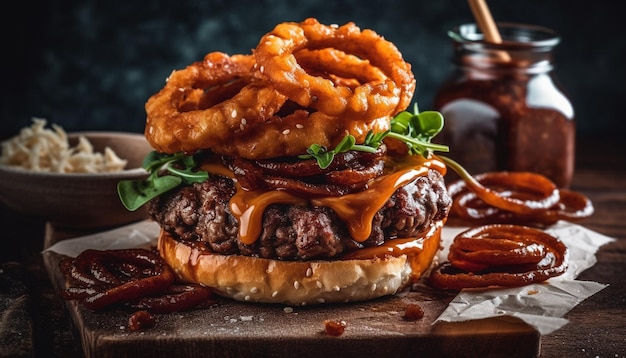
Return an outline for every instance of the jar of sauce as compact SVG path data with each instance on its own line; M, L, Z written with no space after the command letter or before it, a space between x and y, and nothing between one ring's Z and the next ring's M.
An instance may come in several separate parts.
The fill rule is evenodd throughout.
M569 187L574 170L575 128L574 108L555 76L553 58L554 50L561 38L553 31L543 27L522 24L498 23L503 42L498 44L485 42L482 34L475 24L467 24L456 27L448 33L454 48L453 58L454 70L435 95L434 108L442 113L445 119L444 128L437 140L450 146L449 156L457 161L472 174L493 171L530 171L542 174L552 180L558 187Z

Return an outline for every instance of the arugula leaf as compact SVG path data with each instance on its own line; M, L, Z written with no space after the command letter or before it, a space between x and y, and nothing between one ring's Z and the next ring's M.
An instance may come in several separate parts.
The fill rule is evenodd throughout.
M189 185L195 182L202 182L208 178L208 172L197 170L197 164L194 156L187 156L182 153L170 154L159 153L153 150L145 157L142 166L151 174L144 180L123 180L118 183L117 187L118 195L123 205L130 211L135 211L152 199L183 184Z

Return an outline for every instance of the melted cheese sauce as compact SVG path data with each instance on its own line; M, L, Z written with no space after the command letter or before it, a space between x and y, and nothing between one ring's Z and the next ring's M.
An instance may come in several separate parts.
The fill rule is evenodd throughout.
M326 206L334 210L337 214L346 224L354 240L360 242L364 241L370 236L373 217L388 200L396 190L421 176L426 175L429 169L435 169L445 175L446 169L445 164L434 157L430 159L426 159L420 156L408 156L399 160L388 160L385 169L385 173L369 183L368 188L363 191L338 197L330 197L309 199L296 196L283 191L245 191L240 185L236 184L236 194L230 199L230 210L240 223L239 228L240 240L246 244L253 244L261 233L263 213L268 206L274 204L287 204L309 206ZM413 238L389 240L379 247L358 250L358 258L391 255L396 256L408 252L421 252L423 241ZM214 162L201 165L201 169L211 173L227 177L234 178L233 173L223 165Z

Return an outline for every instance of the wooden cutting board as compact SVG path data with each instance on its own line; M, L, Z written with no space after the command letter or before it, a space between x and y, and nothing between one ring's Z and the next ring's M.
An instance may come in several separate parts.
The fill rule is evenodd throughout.
M361 303L356 303L302 307L241 303L226 299L218 299L217 304L205 309L169 314L157 315L157 325L149 330L130 331L127 326L129 311L119 309L96 312L86 309L72 300L67 302L67 307L78 333L86 357L216 357L337 357L366 357L380 355L391 357L459 357L531 357L540 355L540 333L522 321L511 317L503 317L459 323L433 322L445 309L454 296L426 289L412 288L394 296ZM66 281L58 266L62 256L53 252L45 252L44 261L53 285L57 289L65 288ZM63 231L46 225L45 248L62 239L79 236L79 233ZM331 336L324 333L324 320L344 320L348 324L342 336ZM423 308L426 316L416 321L408 321L403 318L406 306L415 302Z

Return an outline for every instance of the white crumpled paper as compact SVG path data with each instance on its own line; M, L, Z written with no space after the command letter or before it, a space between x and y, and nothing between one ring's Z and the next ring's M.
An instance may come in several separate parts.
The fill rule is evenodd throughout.
M578 225L566 222L559 222L544 231L558 238L566 244L570 252L569 267L563 275L550 279L546 282L513 288L486 289L482 290L474 289L463 290L452 300L447 308L435 321L458 322L507 315L521 319L544 335L553 332L569 322L563 316L579 303L607 286L596 282L575 280L579 274L596 263L595 254L599 247L615 240ZM442 238L444 250L439 253L440 262L447 260L448 249L455 236L466 228L449 228L445 227Z
M615 239L610 238L575 224L564 222L559 222L545 231L562 240L568 247L570 251L569 267L566 273L543 283L514 288L475 290L463 290L452 300L447 308L435 321L457 322L506 315L517 317L534 327L542 334L548 334L564 326L569 321L562 317L580 302L603 289L606 285L595 282L574 280L580 273L596 263L595 253L599 247ZM75 257L86 249L119 249L155 246L160 228L155 222L147 220L100 233L61 241L45 250L52 251L69 256ZM467 228L444 227L442 237L444 249L437 255L440 262L447 260L448 248L454 237Z
M136 248L149 248L152 246L156 246L160 228L157 223L149 220L145 220L110 230L76 238L59 241L43 251L51 251L71 257L75 257L85 250L89 249L106 250Z

